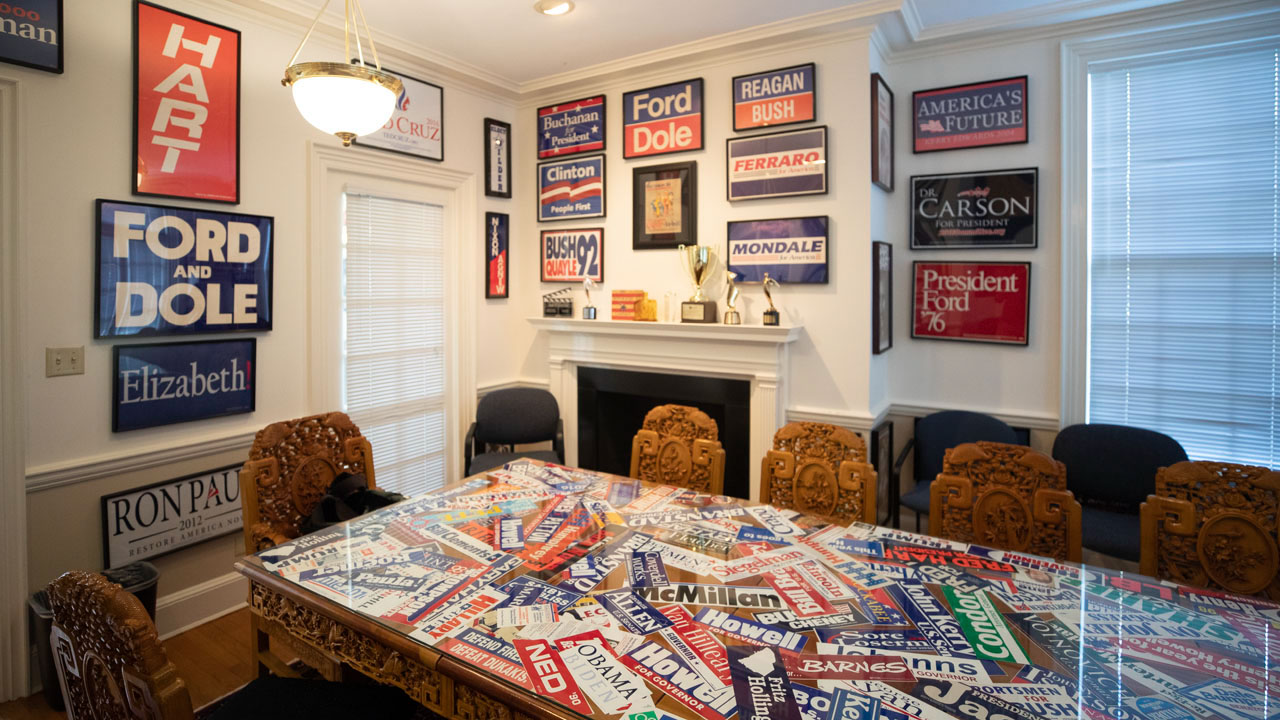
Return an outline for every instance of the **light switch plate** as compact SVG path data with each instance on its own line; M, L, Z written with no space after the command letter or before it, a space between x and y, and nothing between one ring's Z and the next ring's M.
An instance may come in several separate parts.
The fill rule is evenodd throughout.
M77 347L46 348L46 377L53 377L71 375L84 375L84 346Z

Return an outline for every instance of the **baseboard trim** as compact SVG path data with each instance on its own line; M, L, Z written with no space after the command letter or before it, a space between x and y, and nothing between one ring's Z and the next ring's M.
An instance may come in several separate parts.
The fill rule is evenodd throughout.
M929 406L894 403L889 407L888 414L892 415L919 418L944 410L964 410L983 413L999 419L1016 428L1058 431L1061 427L1060 420L1056 415L1037 413L1024 413L987 409L979 407L955 407Z
M875 414L836 409L799 406L786 408L786 418L788 422L816 422L834 425L851 429L861 434L866 434L879 425L882 420L890 414L888 406L883 407Z
M26 475L26 489L29 494L64 486L100 479L188 460L197 459L236 450L243 450L246 458L256 432L247 432L219 438L204 439L177 445L169 445L150 451L131 451L82 459L61 465L29 468Z
M233 571L202 583L159 597L156 604L156 623L158 633L163 640L246 606L248 587L246 578L238 573Z
M487 394L497 390L513 388L528 388L549 389L550 384L548 380L536 378L524 377L480 384L477 385L477 396L482 397Z

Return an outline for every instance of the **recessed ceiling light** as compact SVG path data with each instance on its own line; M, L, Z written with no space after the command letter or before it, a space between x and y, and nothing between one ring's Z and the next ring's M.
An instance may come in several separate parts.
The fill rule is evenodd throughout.
M574 9L574 3L570 0L540 0L534 4L535 11L546 15L557 16L566 14Z

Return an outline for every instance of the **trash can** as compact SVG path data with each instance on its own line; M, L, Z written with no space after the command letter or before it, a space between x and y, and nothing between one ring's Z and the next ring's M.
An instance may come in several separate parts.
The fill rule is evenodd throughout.
M105 570L101 574L109 580L122 586L124 590L131 592L138 598L154 623L156 608L157 588L159 573L154 565L145 561L139 561L121 567Z

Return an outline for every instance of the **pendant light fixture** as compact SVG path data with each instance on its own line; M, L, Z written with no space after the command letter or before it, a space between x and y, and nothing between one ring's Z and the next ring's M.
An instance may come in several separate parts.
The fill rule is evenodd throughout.
M299 112L307 122L324 132L338 136L347 147L355 137L371 133L382 127L392 115L403 86L400 79L382 70L369 26L358 0L345 0L344 27L345 57L351 58L351 35L355 35L357 60L349 63L323 62L295 62L329 4L330 0L326 0L286 68L282 85L292 88L293 98ZM364 25L375 66L366 66L356 15Z

